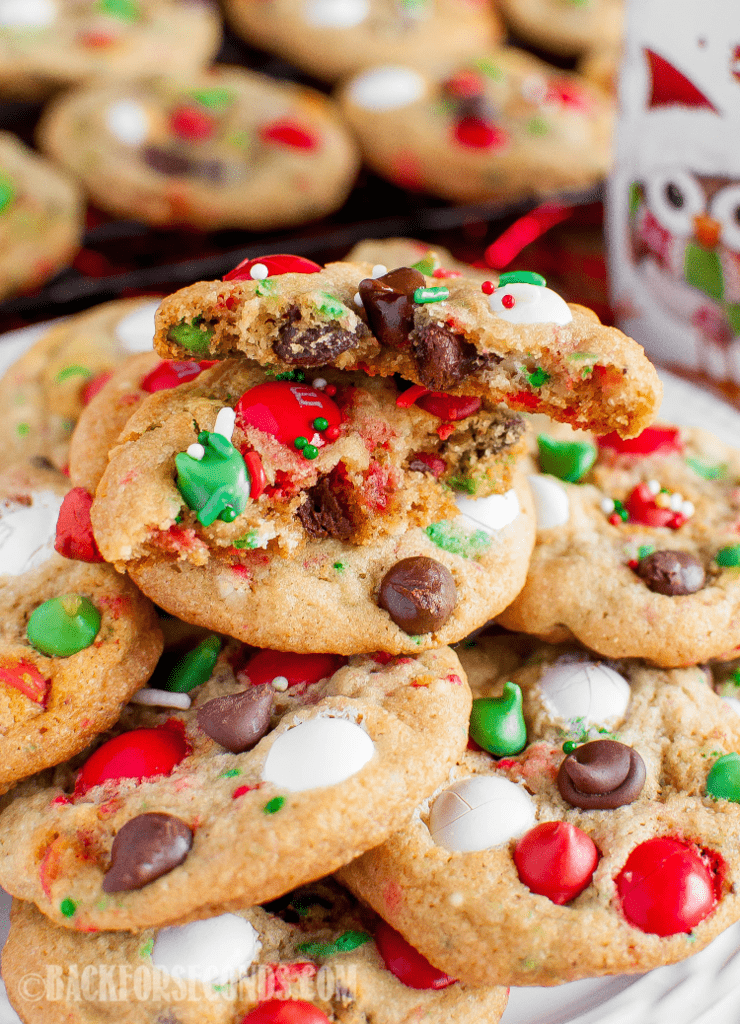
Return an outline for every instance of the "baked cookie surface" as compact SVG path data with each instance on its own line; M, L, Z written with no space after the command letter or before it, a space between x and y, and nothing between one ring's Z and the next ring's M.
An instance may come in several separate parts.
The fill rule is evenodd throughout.
M543 50L565 57L581 56L588 51L607 46L617 49L623 39L625 0L535 0L500 0L500 10L505 20L521 39Z
M68 93L50 105L38 129L39 146L82 181L98 205L115 216L132 217L157 226L189 225L206 230L234 227L262 230L304 223L339 208L351 188L360 163L356 146L329 99L315 91L244 70L219 66L205 73L166 78L152 78L126 84L94 85Z
M713 691L704 668L661 670L637 661L599 662L581 649L537 646L527 658L506 658L504 671L499 671L500 641L478 638L471 677L477 681L470 730L484 748L470 749L441 788L416 810L411 825L340 872L342 881L373 906L438 968L470 981L522 985L552 985L581 978L643 971L693 955L738 918L736 834L740 719ZM468 664L466 647L460 646L461 659Z
M52 785L30 787L0 815L0 877L13 895L32 900L54 922L78 930L107 929L136 931L180 920L191 913L207 917L207 907L254 904L278 896L337 867L382 840L407 820L416 802L442 780L464 747L471 695L455 655L445 647L414 658L362 657L349 660L325 655L293 656L264 651L251 655L233 643L222 651L210 679L189 689L179 711L171 706L173 693L162 690L163 710L130 705L114 730L114 736L88 757L75 777L66 768ZM200 679L196 672L178 691Z
M157 314L156 348L165 358L221 358L243 355L285 371L328 364L388 376L396 373L426 390L467 398L482 396L516 409L546 412L555 419L605 432L614 430L631 437L652 421L663 393L656 372L639 345L615 329L603 326L591 310L565 303L537 273L515 272L501 276L498 288L463 278L441 280L413 266L388 270L385 266L341 262L322 267L301 258L281 255L246 261L219 281L195 283L164 299ZM417 390L421 404L430 400Z
M70 484L60 473L20 463L0 475L0 791L6 792L15 782L72 757L115 722L124 704L148 679L162 650L162 636L152 604L109 566L64 558L55 551L57 517Z
M499 619L506 627L530 632L555 643L574 636L590 648L610 657L642 657L661 666L679 666L732 656L740 641L737 621L740 598L740 548L738 544L740 455L707 432L697 428L657 426L626 442L612 435L598 440L587 435L569 437L564 427L555 437L541 433L535 467L548 472L530 476L539 512L538 538L524 590Z
M56 90L97 80L124 80L169 71L177 72L195 71L209 63L219 46L221 34L217 10L206 0L59 0L5 0L0 7L0 91L6 96L39 99Z
M444 977L407 946L398 934L336 883L326 880L295 890L271 904L220 914L195 922L129 936L119 932L88 935L55 926L30 904L14 901L11 932L3 953L3 975L10 999L29 1024L46 1024L57 1019L61 1008L70 1024L97 1024L110 1014L103 985L95 988L96 999L33 1002L23 999L21 986L30 958L44 970L45 964L63 966L62 985L74 976L68 965L112 972L118 995L126 990L116 985L124 972L137 973L153 994L157 971L161 997L127 1003L127 1020L132 1024L156 1024L169 1012L184 1024L253 1024L249 1014L259 1006L256 1019L263 1024L278 1024L282 1006L310 1024L344 1024L372 1020L380 1024L413 1024L421 1018L429 1024L497 1024L508 999L505 988L473 988ZM188 982L177 981L178 967Z
M382 176L400 184L461 203L511 202L591 187L604 178L610 169L613 103L608 96L579 76L562 72L513 47L502 47L454 64L441 62L425 73L409 62L373 67L341 85L338 94L343 113L359 138L365 161Z
M80 190L70 176L32 150L10 132L0 132L0 298L22 291L33 290L71 262L80 247L83 229L84 205Z
M43 456L60 469L65 468L69 459L70 440L74 427L84 408L113 368L132 354L151 351L154 328L154 315L159 299L135 298L105 303L52 325L39 340L10 367L0 380L0 429L4 438L0 456L0 468L33 456Z

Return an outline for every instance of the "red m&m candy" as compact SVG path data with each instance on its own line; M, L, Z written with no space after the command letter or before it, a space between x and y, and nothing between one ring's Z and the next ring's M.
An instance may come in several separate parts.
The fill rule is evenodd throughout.
M215 126L212 117L194 107L183 105L174 110L170 118L170 128L174 135L184 140L196 142L208 139L214 134Z
M312 684L329 677L345 662L341 656L330 654L304 654L280 652L263 648L253 656L243 671L249 678L250 683L255 686L272 683L273 679L282 677L287 680L289 687L304 684Z
M168 728L134 729L108 741L95 751L82 767L77 778L75 792L79 797L90 789L107 781L118 781L124 779L147 779L162 775L169 775L188 753L188 747L183 733Z
M65 495L59 512L56 529L55 550L64 557L94 563L103 561L94 538L90 516L92 497L83 487L75 487Z
M141 382L142 390L151 393L176 387L184 382L194 380L206 369L214 365L216 361L211 360L201 361L190 360L186 361L164 360L157 365Z
M236 406L236 425L242 429L249 424L272 436L286 446L295 447L296 438L304 438L306 442L318 448L326 444L326 436L329 428L341 426L341 413L334 401L324 392L305 384L287 381L271 381L252 388L241 396Z
M694 845L665 837L649 839L633 849L616 881L624 915L629 922L645 932L666 936L690 931L710 914L716 905L718 897L715 886L718 881Z
M417 398L416 405L425 411L447 422L455 422L461 420L477 413L481 406L481 399L474 396L453 396L442 393L432 392Z
M259 136L262 142L294 149L309 150L317 148L319 141L315 134L295 122L288 119L283 119L261 127L259 131Z
M284 1000L272 999L260 1004L243 1018L241 1024L331 1024L329 1018L319 1009L309 1002L297 1000Z
M629 439L623 439L615 432L602 436L598 438L598 445L621 455L639 456L657 453L667 455L673 453L679 453L684 449L680 437L680 429L673 427L661 427L653 426L645 429L637 437Z
M375 941L379 952L388 970L406 986L415 989L444 989L457 981L435 968L393 928L384 921L380 921L375 930Z
M589 836L573 825L562 821L552 821L539 824L524 835L515 848L514 859L521 881L534 893L546 896L555 904L562 905L573 899L589 885L599 859L599 851Z
M507 132L498 126L481 118L473 116L469 116L461 119L454 127L454 136L457 142L469 148L480 149L499 149L509 145L509 136Z
M306 258L287 254L277 254L245 260L241 262L232 270L223 277L223 281L232 280L261 280L267 277L278 276L289 273L310 274L320 272L321 266Z

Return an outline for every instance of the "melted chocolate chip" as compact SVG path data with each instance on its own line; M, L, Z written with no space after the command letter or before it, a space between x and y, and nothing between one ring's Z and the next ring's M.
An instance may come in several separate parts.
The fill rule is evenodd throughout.
M639 753L629 746L612 740L596 740L578 747L561 762L556 782L563 799L572 805L584 809L613 809L633 802L640 794L644 785L646 774L644 762Z
M409 343L409 335L414 325L414 308L413 295L416 289L426 285L425 277L418 271L407 267L402 267L377 278L366 279L360 282L358 290L367 315L371 330L381 344L395 349L406 348Z
M306 499L296 513L308 535L315 539L331 537L342 541L348 540L352 532L352 523L346 515L337 497L331 488L328 478L324 477L306 492Z
M269 683L251 687L247 690L213 699L204 704L198 711L197 716L198 727L207 735L232 753L239 753L251 749L269 729L271 712L274 702L274 692Z
M364 331L350 332L330 323L308 327L303 324L301 310L296 306L292 306L286 312L284 320L279 329L279 338L273 345L274 352L283 361L292 365L308 367L323 365L332 361L343 352L356 344Z
M157 146L146 146L142 151L143 159L148 166L159 173L170 176L175 176L191 174L195 168L195 163L190 159L170 150Z
M447 567L427 556L414 556L399 561L386 573L380 585L379 603L389 614L392 620L409 635L419 635L437 630L449 619L455 607L457 599L455 582Z
M56 468L50 460L43 456L33 456L29 460L33 466L39 469L54 471Z
M420 384L434 391L442 391L454 386L466 378L477 367L478 355L476 348L465 340L463 335L455 333L443 325L435 323L428 323L414 332L413 349Z
M164 813L145 813L131 819L123 825L115 837L111 852L111 865L102 882L103 891L109 893L129 891L139 889L171 871L185 860L192 846L193 834L188 825L177 817Z
M661 550L648 555L639 561L635 571L646 584L650 590L668 596L677 596L695 593L703 588L706 580L705 570L696 557L687 552L671 550Z

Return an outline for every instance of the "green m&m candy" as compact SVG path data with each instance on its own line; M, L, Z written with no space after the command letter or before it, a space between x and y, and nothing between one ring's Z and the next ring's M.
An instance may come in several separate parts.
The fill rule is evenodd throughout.
M32 646L43 654L58 657L68 657L90 646L96 638L101 626L101 615L89 598L79 594L67 594L46 601L35 609L30 616L27 627L27 637Z
M538 443L540 468L542 472L556 477L564 481L575 483L582 479L594 464L597 456L597 450L595 446L585 442L572 442L555 440L544 434L540 434L537 439Z
M222 647L222 640L215 634L211 634L193 649L185 654L173 667L167 679L166 689L173 692L186 693L208 680L212 675Z
M732 752L718 759L709 772L706 783L707 794L715 798L720 798L735 802L740 802L740 754Z
M725 547L719 550L715 556L715 560L718 565L722 567L736 567L740 566L740 544L736 544Z
M526 726L524 720L522 708L522 695L520 687L512 682L505 682L502 696L498 698L480 698L473 701L469 731L471 738L483 749L496 756L504 756L516 754L525 747L527 740Z

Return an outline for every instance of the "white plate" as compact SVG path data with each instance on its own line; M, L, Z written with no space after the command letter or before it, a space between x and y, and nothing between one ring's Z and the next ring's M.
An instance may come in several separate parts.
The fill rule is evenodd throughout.
M513 988L501 1024L738 1024L740 1020L740 927L740 923L725 931L704 951L676 965L660 968L646 974L580 981L551 988ZM664 398L660 419L682 425L699 426L711 431L727 444L740 447L740 412L703 390L663 370ZM44 332L45 324L9 333L0 339L0 374ZM9 897L0 890L0 941L4 942L8 927ZM0 1024L19 1024L2 990L0 994Z

